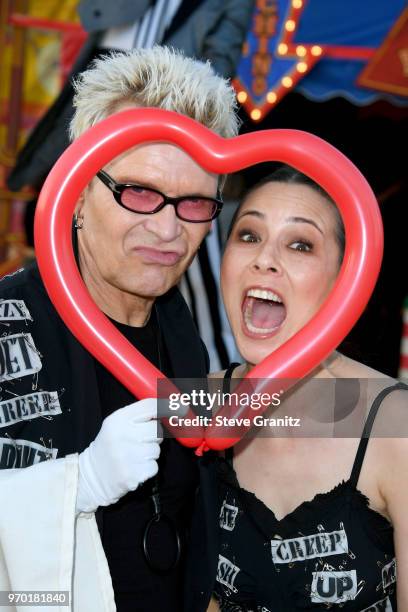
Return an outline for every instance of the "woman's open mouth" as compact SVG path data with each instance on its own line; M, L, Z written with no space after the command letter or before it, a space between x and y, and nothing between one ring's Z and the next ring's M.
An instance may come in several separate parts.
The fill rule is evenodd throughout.
M243 326L244 333L251 338L265 338L273 336L278 331L286 317L286 308L280 296L268 289L252 288L247 290L242 304Z

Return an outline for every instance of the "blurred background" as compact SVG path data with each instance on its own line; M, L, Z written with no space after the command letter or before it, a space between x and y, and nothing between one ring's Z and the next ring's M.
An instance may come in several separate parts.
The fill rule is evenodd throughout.
M66 128L71 112L70 78L85 68L93 58L110 49L126 49L159 43L170 44L212 62L217 72L233 80L242 119L241 133L273 128L303 129L324 138L351 159L366 177L378 198L385 228L385 255L378 285L363 316L340 348L344 353L392 376L408 377L408 259L405 242L408 232L407 166L408 72L408 10L406 0L224 0L124 0L113 8L101 0L0 0L0 272L0 276L13 272L34 257L32 228L37 197L46 175L67 144ZM228 224L242 191L272 169L263 164L231 177L226 184L224 212L181 285L210 353L212 369L217 369L238 358L218 293L218 268ZM204 29L206 35L194 51L184 45L185 34Z

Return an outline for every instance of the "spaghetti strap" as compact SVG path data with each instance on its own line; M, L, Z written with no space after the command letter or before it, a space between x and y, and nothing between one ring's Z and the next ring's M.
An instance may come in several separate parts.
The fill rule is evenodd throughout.
M350 478L350 483L353 488L356 488L360 474L366 451L371 432L379 407L386 396L390 393L395 390L403 389L408 391L408 385L400 382L392 386L383 389L374 400L365 423L353 466Z
M232 446L225 449L225 459L232 468L233 466L233 461L234 451L234 447Z
M223 393L229 393L230 389L231 376L235 368L241 364L234 362L229 366L225 372L223 382ZM225 449L225 458L228 463L233 467L233 447L228 447L230 448Z
M230 390L230 382L232 374L235 368L240 365L239 363L235 362L231 364L230 364L228 368L226 369L223 380L223 393L228 393Z

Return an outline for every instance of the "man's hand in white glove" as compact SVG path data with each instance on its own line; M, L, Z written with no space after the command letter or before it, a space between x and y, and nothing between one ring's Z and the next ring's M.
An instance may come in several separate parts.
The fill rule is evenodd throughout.
M116 502L124 495L155 475L158 471L157 460L160 454L160 444L162 440L162 429L157 417L157 400L149 398L139 401L115 411L103 421L101 429L96 438L79 456L79 476L76 512L93 512L100 506L107 506Z

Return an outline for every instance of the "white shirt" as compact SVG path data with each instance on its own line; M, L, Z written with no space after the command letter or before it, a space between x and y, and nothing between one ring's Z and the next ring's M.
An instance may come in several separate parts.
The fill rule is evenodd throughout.
M50 607L54 612L116 612L112 583L106 558L96 522L94 513L82 513L76 516L75 511L78 481L78 454L72 454L60 459L51 459L26 468L0 470L0 591L69 591L71 605ZM36 612L49 609L38 604L34 606L13 604L0 607L2 612Z
M169 26L181 3L181 0L157 0L154 6L149 7L144 16L138 21L128 25L108 29L102 38L100 45L101 48L111 48L125 50L129 50L135 48L151 48L153 45L162 41L165 31Z

